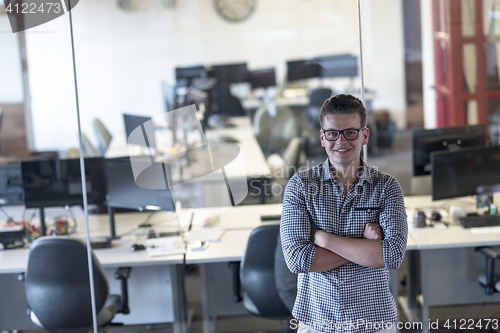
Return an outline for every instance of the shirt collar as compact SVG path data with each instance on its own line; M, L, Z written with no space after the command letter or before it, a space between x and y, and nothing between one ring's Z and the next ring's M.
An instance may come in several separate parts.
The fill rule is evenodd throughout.
M366 181L371 184L373 184L373 173L372 175L373 168L367 165L365 161L364 161L362 157L360 157L361 160L362 170L361 174L359 178L358 184L363 184L365 180ZM324 181L334 180L329 165L329 159L327 158L323 164L322 166L323 170L323 174L322 176Z

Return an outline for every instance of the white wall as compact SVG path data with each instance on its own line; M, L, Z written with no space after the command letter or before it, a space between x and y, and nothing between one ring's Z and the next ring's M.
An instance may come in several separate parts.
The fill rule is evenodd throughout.
M365 0L362 3L362 17L363 49L365 64L365 86L370 89L376 89L373 109L388 109L399 128L406 128L406 94L404 68L404 44L402 0L379 0L375 1Z
M112 133L119 133L123 127L122 112L153 115L163 112L160 81L173 82L173 70L175 66L247 61L250 69L276 66L280 81L285 75L285 61L290 59L347 52L359 54L356 0L320 0L310 1L288 0L273 0L259 1L255 13L245 22L234 24L220 18L213 7L212 0L178 0L175 9L161 8L160 1L140 2L140 9L134 12L127 12L117 7L116 0L86 0L79 3L73 10L77 74L83 130L92 137L91 120L98 115ZM27 37L31 90L33 97L33 117L35 146L37 150L64 149L77 145L76 124L69 38L68 14L33 30ZM395 114L402 112L404 97L403 63L399 64L399 53L402 53L401 13L392 8L399 0L379 0L369 13L373 16L373 25L368 27L373 42L366 42L373 48L367 52L371 57L365 68L370 87L376 89L376 97ZM377 27L386 23L387 14L396 19L390 28ZM34 33L37 29L54 33ZM54 137L54 126L59 135Z
M0 15L0 104L18 103L22 103L23 99L22 76L19 48L19 43L17 35L12 33L9 21L7 15Z
M421 0L421 16L422 20L421 24L422 32L422 60L423 90L424 102L423 100L424 112L424 127L427 129L432 129L437 127L437 108L436 104L437 96L435 88L435 75L434 52L434 47L432 5L432 0Z

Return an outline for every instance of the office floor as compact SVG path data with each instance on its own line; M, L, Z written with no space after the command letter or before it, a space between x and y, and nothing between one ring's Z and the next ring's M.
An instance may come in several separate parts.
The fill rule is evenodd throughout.
M399 181L405 194L409 193L412 160L411 153L411 131L405 131L396 133L393 147L389 149L381 149L377 156L369 155L368 161L370 165L376 166L382 171L392 175ZM500 304L494 303L492 304L483 304L459 306L437 307L431 308L431 322L439 321L441 326L448 320L457 319L457 323L461 319L500 319ZM250 315L229 316L219 317L217 323L217 331L221 333L281 333L280 322L255 317ZM197 333L202 332L202 326L199 273L195 266L195 269L186 274L186 293L192 320L188 329L189 333ZM160 325L145 325L117 327L106 328L108 333L133 333L173 332L172 324L162 324ZM463 332L468 330L449 330L442 327L437 330L431 332ZM249 197L244 203L258 203L258 197ZM406 323L407 319L404 313L400 310L400 321ZM401 332L419 332L409 327ZM495 332L491 330L481 330L476 328L473 332ZM45 331L32 330L23 333L41 333ZM324 160L322 156L321 159L313 160L316 165ZM274 198L270 201L277 201L279 198Z

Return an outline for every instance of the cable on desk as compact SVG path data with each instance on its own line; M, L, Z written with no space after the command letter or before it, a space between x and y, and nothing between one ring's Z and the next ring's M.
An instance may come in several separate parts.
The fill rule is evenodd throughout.
M138 225L139 228L144 227L151 227L152 225L148 223L152 216L155 212L156 211L151 211L146 218L142 223Z
M188 231L191 231L194 218L194 212L191 212L191 216L189 224Z

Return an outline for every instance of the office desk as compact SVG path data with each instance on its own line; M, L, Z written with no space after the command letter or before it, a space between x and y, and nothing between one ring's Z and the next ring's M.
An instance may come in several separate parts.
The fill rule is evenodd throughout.
M500 302L500 295L487 295L477 281L477 277L485 272L485 259L481 254L475 253L474 248L478 246L489 246L500 245L500 233L485 233L475 234L469 229L464 229L459 225L453 224L445 229L437 229L427 228L419 229L410 227L409 235L414 241L416 246L410 250L407 254L410 259L409 266L409 299L413 320L420 320L423 324L423 332L429 332L428 321L430 317L429 311L431 306L437 306L467 304L495 302ZM405 197L407 208L411 211L417 208L426 208L442 206L444 201L449 205L462 206L470 210L475 210L473 198L463 198L451 200L432 202L430 196ZM422 310L421 316L418 316L417 306L419 302ZM413 217L409 215L409 222L412 223ZM419 286L422 294L417 296ZM499 197L495 195L495 199L498 203Z
M257 205L239 206L227 211L220 215L214 226L223 226L226 230L222 236L220 242L211 243L205 251L187 251L186 256L186 264L200 264L201 293L203 317L203 333L216 332L216 317L222 315L230 315L248 313L241 303L234 303L232 287L233 283L228 263L242 261L248 239L253 229L263 224L280 223L277 221L261 222L260 215L275 215L281 213L282 204L270 204L268 205ZM398 288L397 271L391 269L391 290L397 300L398 297ZM416 242L408 236L407 249L412 250L416 248ZM205 209L202 214L210 216L209 209ZM274 256L274 253L268 255Z
M121 240L113 242L113 247L109 249L97 249L93 251L105 270L110 286L110 292L120 294L120 283L112 277L115 269L122 266L133 267L128 281L129 286L130 315L118 314L113 321L128 324L148 324L174 322L174 332L185 332L185 312L182 275L183 255L155 257L149 257L145 251L130 252L129 247L135 240ZM26 315L27 304L25 299L24 284L17 280L17 276L26 270L29 249L16 249L0 251L0 308L0 331L9 330L30 329L37 328ZM118 232L122 233L130 230L132 225L143 221L147 213L134 213L130 214L116 214ZM89 216L89 224L94 227L90 230L92 236L109 235L109 228L107 230L108 216ZM83 230L83 218L79 218L79 231Z
M406 256L408 263L408 295L404 302L409 304L411 312L411 320L428 323L430 306L491 302L500 302L500 295L487 296L477 282L477 275L484 273L485 261L481 255L474 252L475 246L500 245L500 233L474 234L458 225L453 225L444 230L428 228L413 229L413 210L418 209L430 210L434 207L439 207L443 204L461 206L474 210L473 198L462 198L454 200L432 202L430 196L413 197L405 197L405 204L409 212L408 217L409 230ZM223 226L227 229L219 243L213 243L204 251L187 251L186 262L200 265L202 287L201 285L204 324L203 333L215 332L216 316L223 315L245 313L240 304L232 303L232 282L227 262L239 261L243 256L247 241L252 229L262 224L260 215L279 214L282 205L243 206L235 207L221 215L215 225ZM391 269L391 290L395 298L399 299L397 272ZM417 302L421 298L422 315L418 315ZM417 294L421 288L421 297ZM209 216L208 210L203 213ZM424 332L429 328L424 326Z

